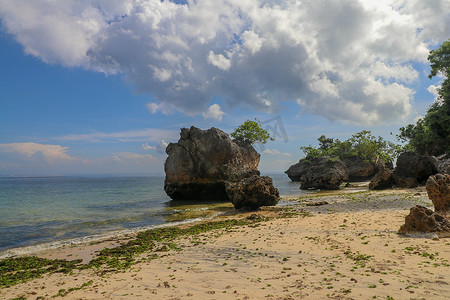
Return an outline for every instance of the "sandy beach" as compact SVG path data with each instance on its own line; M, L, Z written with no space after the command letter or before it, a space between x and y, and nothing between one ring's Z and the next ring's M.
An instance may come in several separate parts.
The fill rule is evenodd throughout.
M431 206L424 188L406 190L392 190L380 192L356 191L305 195L299 198L290 198L287 205L263 209L259 211L218 217L216 221L235 218L259 220L255 223L213 230L202 233L179 237L172 241L177 247L157 252L157 259L153 250L139 255L139 262L126 269L114 272L102 272L102 268L75 269L70 274L51 273L27 282L0 289L0 299L49 299L61 297L69 299L301 299L447 299L450 292L450 238L440 239L432 236L412 237L402 236L397 233L411 207L417 204ZM83 264L96 257L98 251L106 247L115 247L134 237L119 237L98 243L65 247L36 253L38 257L56 259L83 259Z

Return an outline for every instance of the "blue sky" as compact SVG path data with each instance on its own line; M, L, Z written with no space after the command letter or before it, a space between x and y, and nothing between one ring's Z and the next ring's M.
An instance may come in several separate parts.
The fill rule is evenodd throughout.
M421 1L324 1L311 3L266 1L228 1L212 6L206 1L189 2L185 5L156 1L66 1L57 4L48 1L0 0L0 175L55 175L109 173L124 174L163 174L164 145L178 140L180 128L194 126L204 128L217 127L229 133L247 119L256 118L263 122L274 118L286 128L286 139L279 138L257 149L262 154L260 168L264 172L281 172L304 156L298 147L314 144L320 135L345 139L364 128L393 142L398 129L422 116L435 97L433 93L440 79L428 80L427 52L450 37L449 0L436 1L433 7L424 6Z

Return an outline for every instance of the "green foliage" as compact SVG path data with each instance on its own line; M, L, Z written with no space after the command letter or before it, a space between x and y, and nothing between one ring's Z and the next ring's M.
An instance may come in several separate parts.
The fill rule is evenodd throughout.
M319 147L316 148L310 145L309 146L300 148L305 154L308 159L326 156L336 157L340 159L357 156L368 162L374 162L378 159L381 159L387 162L391 162L403 151L402 147L391 142L386 141L381 137L377 138L371 134L371 132L365 130L355 134L350 138L344 141L341 141L337 139L327 138L323 135L318 138L319 143Z
M430 79L439 74L443 75L444 79L438 91L438 101L431 105L423 119L418 120L416 124L410 124L405 127L400 128L400 133L397 137L404 142L408 142L409 149L421 154L439 155L445 153L450 153L450 39L434 50L430 51L428 58L431 64Z
M248 142L252 144L259 142L265 144L269 140L274 140L267 131L263 129L260 122L255 117L255 121L248 120L234 130L231 134L232 137L236 139L241 139Z

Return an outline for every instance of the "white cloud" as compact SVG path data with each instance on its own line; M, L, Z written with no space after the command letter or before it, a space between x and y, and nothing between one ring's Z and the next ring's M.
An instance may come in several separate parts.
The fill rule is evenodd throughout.
M166 153L166 149L169 144L169 143L164 140L162 140L158 142L157 148L157 152L161 154L165 154Z
M151 141L157 141L163 139L177 139L179 135L177 130L160 129L152 128L148 128L144 129L126 131L107 133L103 132L99 132L84 134L76 134L68 135L57 137L51 138L55 140L74 141L81 141L100 142L109 141L128 142L132 141L139 142L144 142L149 140L149 136Z
M153 156L149 154L145 154L145 155L135 153L125 152L118 152L120 153L116 153L111 156L111 160L117 163L129 165L136 165L140 166L145 165L150 165L154 164L160 160L157 159Z
M161 154L165 154L166 147L167 147L169 143L164 140L160 140L156 146L152 146L147 143L143 144L142 146L145 151L156 151L156 152Z
M249 1L236 0L218 1L196 0L183 5L169 1L151 0L142 1L126 0L76 0L58 1L36 0L0 0L0 17L4 30L12 34L24 48L25 52L46 62L79 67L107 73L121 73L136 86L138 92L149 93L155 101L146 105L150 112L169 113L174 110L190 114L209 113L211 98L220 95L229 106L248 105L257 110L272 111L278 108L280 102L301 99L300 104L303 111L321 115L332 120L366 124L383 123L409 113L414 94L410 86L418 77L413 63L425 63L429 49L450 37L450 0L388 0L380 1L358 0L276 1L269 0Z
M154 146L152 146L147 143L146 143L142 145L143 150L145 151L156 150L156 147Z
M263 152L263 154L274 155L291 156L291 154L286 152L283 153L276 149L265 149Z
M231 61L221 54L217 54L217 55L211 50L208 55L207 60L210 64L222 70L229 70L231 66Z
M224 114L224 113L221 109L221 107L217 104L212 104L208 109L208 111L202 114L204 118L207 118L216 120L221 121Z
M428 92L432 94L435 98L434 99L434 103L438 103L443 102L439 99L439 95L438 91L441 87L441 85L430 85L427 89Z
M42 159L51 164L58 162L64 162L73 161L77 159L71 156L66 153L68 148L58 145L49 145L41 144L30 142L24 143L18 143L0 144L0 151L5 152L22 155L28 158L34 157L37 155L41 155Z

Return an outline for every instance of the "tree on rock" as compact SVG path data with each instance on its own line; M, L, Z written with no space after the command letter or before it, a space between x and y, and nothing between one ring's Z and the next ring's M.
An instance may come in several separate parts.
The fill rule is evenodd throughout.
M234 130L231 134L232 137L236 139L241 139L252 144L257 143L261 143L265 144L269 140L274 140L266 130L262 128L260 121L259 122L255 117L255 121L247 120L241 125Z
M439 74L443 75L444 79L438 91L438 100L431 105L424 118L418 120L416 124L410 124L405 127L400 128L400 133L397 138L408 143L408 147L412 150L420 154L439 155L445 153L450 153L450 39L434 50L430 51L428 58L431 64L430 79Z

